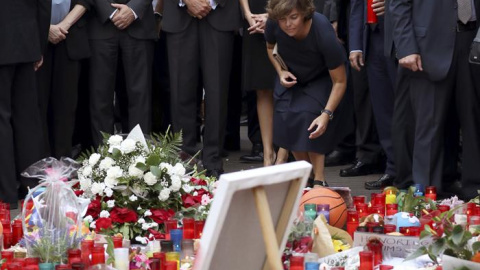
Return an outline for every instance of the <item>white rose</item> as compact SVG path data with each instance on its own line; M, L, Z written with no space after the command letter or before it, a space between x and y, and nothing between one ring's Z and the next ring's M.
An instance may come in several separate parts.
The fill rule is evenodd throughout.
M121 144L120 149L122 152L127 154L132 152L135 151L136 142L134 140L130 139L125 139Z
M96 227L95 223L96 225L96 221L95 221L91 223L90 222L90 227L91 229L95 229Z
M156 184L158 181L157 177L150 172L147 172L143 177L146 184L151 186Z
M84 218L83 220L89 223L91 223L93 221L93 217L90 215L89 215L85 217Z
M109 157L107 157L103 159L100 163L99 168L102 170L107 170L113 166L114 164L115 166L115 161L111 158Z
M191 186L187 184L185 184L182 186L183 190L187 193L190 193L194 188Z
M162 189L160 193L158 198L159 198L160 201L165 201L169 199L170 193L170 189L166 188L165 188L163 189Z
M145 217L151 216L152 214L150 210L146 210L144 214Z
M111 177L116 179L122 177L123 175L123 170L118 166L113 166L107 170L107 177Z
M136 167L136 163L131 165L130 164L128 172L130 176L138 178L142 178L144 173L144 172Z
M115 200L109 200L107 201L107 205L109 208L113 208L115 205ZM105 193L107 193L106 190Z
M106 186L110 188L115 187L118 183L118 182L114 177L108 176L104 179L104 181Z
M137 222L140 224L146 223L144 222L146 221L142 218L140 218L140 220L139 218Z
M182 181L186 183L190 182L191 178L188 176L184 176L183 178L182 176Z
M129 198L130 201L134 202L138 200L137 196L133 195L132 194Z
M154 222L150 223L151 227L158 227L158 223Z
M101 196L103 195L103 191L105 188L105 184L103 183L93 183L91 186L91 191L93 195L97 194Z
M100 160L101 156L100 154L96 153L95 153L91 155L88 162L90 166L93 166Z
M184 166L180 163L176 163L174 167L173 168L173 173L179 176L181 176L185 175L186 170L185 170Z
M180 190L181 186L182 188L182 184L181 180L177 179L176 179L172 181L171 190L176 192L176 191Z
M112 197L113 193L113 190L111 188L107 187L108 188L105 188L104 192L107 197Z
M135 158L135 166L136 164L137 163L144 163L145 165L146 160L144 156L138 156L136 157Z
M83 176L87 177L91 176L92 172L92 168L91 166L87 166L85 167L84 167L82 172Z
M136 239L135 240L145 245L146 244L148 243L148 239L146 237L138 236L134 238Z
M108 211L104 210L102 210L99 216L102 218L108 218L110 215Z
M108 144L111 146L120 146L120 144L121 144L123 140L122 136L116 135L111 136L108 140Z
M92 182L91 179L87 178L82 178L80 181L80 185L81 189L85 191L86 190L88 190L91 186Z
M142 226L142 230L148 230L150 227L149 223L143 223Z
M159 166L161 170L166 169L167 172L170 176L172 173L173 168L171 164L163 162L162 163L161 162Z

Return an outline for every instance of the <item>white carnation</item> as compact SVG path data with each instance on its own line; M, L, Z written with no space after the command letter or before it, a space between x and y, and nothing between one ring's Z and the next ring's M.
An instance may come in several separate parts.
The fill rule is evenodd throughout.
M108 144L111 146L120 146L120 144L121 144L123 140L122 136L116 135L111 136L108 140Z
M173 174L175 174L179 176L181 176L185 175L186 170L182 164L180 163L176 163L172 170Z
M146 221L142 218L140 218L140 220L139 218L137 222L140 224L146 223L144 222Z
M158 223L154 222L150 223L150 224L152 228L154 227L158 227Z
M95 223L96 225L96 221L95 221L91 223L90 222L90 227L91 229L95 229L96 227Z
M103 196L103 191L105 188L105 184L103 183L93 183L91 186L91 191L93 195L97 194L101 196L102 194Z
M150 224L148 223L143 223L142 226L142 230L148 230L150 228Z
M92 168L91 166L87 166L83 168L82 172L83 176L87 177L91 176L92 172Z
M116 179L122 177L123 175L123 170L118 166L113 166L107 170L107 177L111 177Z
M183 190L187 193L191 193L189 192L193 191L194 187L191 186L187 184L185 184L182 186Z
M135 151L136 142L134 140L130 139L125 139L121 144L120 149L122 152L123 153L127 154L132 152Z
M129 198L130 201L134 202L138 200L137 196L133 195L132 194Z
M172 165L168 163L162 162L162 164L161 162L159 166L161 170L166 169L168 174L171 175L172 175L172 171L173 169Z
M190 182L191 178L188 176L184 176L183 178L182 176L182 181L186 183Z
M136 167L136 163L131 165L130 164L128 172L130 176L138 178L142 178L144 173L142 173L144 172Z
M111 188L107 187L108 188L105 188L104 192L107 197L112 197L113 193L113 190Z
M145 217L151 216L152 214L150 210L146 210L144 214Z
M171 190L175 192L179 190L180 190L181 186L182 188L182 183L180 179L176 179L172 181Z
M144 244L144 245L148 243L148 238L140 236L136 236L138 237L134 237L136 238L134 239L142 244Z
M80 186L82 190L88 190L91 186L92 182L91 179L87 178L81 178L80 181Z
M146 184L151 186L156 184L158 181L157 177L150 172L147 172L143 177Z
M107 203L107 207L112 208L115 206L115 200L108 200ZM107 193L106 190L105 193Z
M104 179L104 181L106 186L110 188L115 187L118 183L118 182L114 177L108 176Z
M108 218L110 215L108 211L104 210L102 210L100 214L100 217L103 218Z
M89 216L84 217L83 221L85 221L89 223L91 223L93 221L93 217L91 215L87 215Z
M145 165L146 160L144 156L138 156L136 157L135 158L135 163L144 163Z
M88 162L90 166L93 166L100 160L101 156L100 154L96 153L95 153L91 155Z
M111 158L109 157L107 157L103 159L100 163L99 168L102 170L107 170L113 166L114 164L115 166L115 161Z
M163 188L165 189L162 189L160 193L158 198L159 198L160 201L167 201L169 198L171 190L167 188Z

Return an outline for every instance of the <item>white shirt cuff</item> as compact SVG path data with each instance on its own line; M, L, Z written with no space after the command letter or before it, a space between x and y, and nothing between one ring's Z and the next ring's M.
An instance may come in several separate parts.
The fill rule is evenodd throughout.
M350 52L350 53L357 52L363 53L363 51L361 50L353 50L351 51Z
M118 10L117 8L110 16L109 19L111 20L114 16ZM134 15L135 20L139 18L138 17L134 10L130 8L130 9Z

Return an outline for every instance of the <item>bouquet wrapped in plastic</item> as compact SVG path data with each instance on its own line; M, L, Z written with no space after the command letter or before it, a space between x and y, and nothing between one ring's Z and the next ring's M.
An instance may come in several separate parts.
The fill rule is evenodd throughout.
M40 180L39 185L30 190L24 202L22 212L22 222L24 234L24 243L29 257L39 257L41 262L65 263L67 258L67 249L78 247L79 243L82 239L82 218L90 200L81 199L76 196L72 189L73 181L69 181L80 165L73 160L68 158L63 158L59 161L54 158L46 158L32 165L21 174L25 177L36 178Z

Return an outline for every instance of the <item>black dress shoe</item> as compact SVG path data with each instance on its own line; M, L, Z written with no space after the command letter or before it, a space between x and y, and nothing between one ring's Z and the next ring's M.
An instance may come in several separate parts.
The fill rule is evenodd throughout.
M260 144L254 144L252 147L251 153L248 155L244 155L240 157L240 161L247 162L256 162L260 163L263 162L263 146Z
M377 180L375 181L366 182L365 184L365 188L369 190L378 189L382 189L388 186L392 186L394 181L395 177L388 174L385 174Z
M328 183L325 181L318 180L314 180L313 182L313 186L316 186L329 187Z
M343 177L347 177L360 176L372 174L381 172L381 167L376 164L368 164L364 163L361 161L357 160L351 167L344 169L340 170L340 176Z
M338 166L345 165L351 163L355 158L355 153L350 153L342 152L335 150L334 150L325 157L325 167Z
M206 172L206 176L209 177L215 177L218 181L220 177L224 172L224 171L220 169L207 169Z

